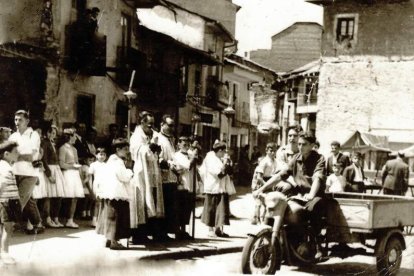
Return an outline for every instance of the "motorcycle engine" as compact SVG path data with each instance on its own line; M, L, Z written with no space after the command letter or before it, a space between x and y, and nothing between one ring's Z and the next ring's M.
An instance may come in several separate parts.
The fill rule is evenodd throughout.
M302 242L304 243L300 243L296 248L296 251L299 256L305 260L312 260L314 257L316 253L316 244L313 242Z

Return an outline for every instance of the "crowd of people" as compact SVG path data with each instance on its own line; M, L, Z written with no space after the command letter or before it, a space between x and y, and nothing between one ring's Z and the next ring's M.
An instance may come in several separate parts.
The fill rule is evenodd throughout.
M228 237L223 228L230 223L229 197L236 192L233 181L233 163L224 142L216 141L209 152L203 156L198 142L185 136L175 139L175 121L171 115L163 115L158 132L155 128L154 114L144 111L139 114L138 123L129 140L119 133L116 124L109 125L109 136L101 143L96 143L97 131L92 127L86 128L85 124L75 123L61 131L50 122L41 127L36 121L31 122L27 112L19 109L14 116L16 131L6 127L0 127L0 228L1 232L0 257L3 263L14 263L8 252L9 239L16 227L28 234L40 234L47 228L80 228L75 219L89 220L89 225L106 238L105 246L114 250L127 249L118 241L129 238L134 245L152 241L168 241L174 239L192 239L189 233L190 218L195 206L195 193L204 193L204 203L201 221L209 228L208 237ZM321 225L321 218L326 210L324 192L364 192L365 177L361 162L362 156L360 152L353 152L351 158L340 152L340 144L335 141L331 143L331 155L326 159L317 152L315 136L301 132L296 126L288 129L288 144L279 147L274 143L267 143L265 156L261 157L257 148L253 151L252 158L248 160L247 149L240 153L239 172L246 182L250 164L255 165L252 183L253 194L256 198L255 214L252 223L256 224L265 220L265 207L259 195L270 189L278 191L289 197L301 195L300 205L311 212L314 225ZM407 190L408 167L402 160L403 156L399 154L396 160L388 161L383 169L384 194L401 194Z
M116 125L110 124L108 138L101 143L96 143L97 131L92 127L86 128L85 124L75 123L61 131L51 123L46 123L41 128L36 121L31 122L27 111L19 110L14 115L16 131L6 127L0 127L0 216L1 236L0 257L3 263L14 263L14 259L8 254L9 239L13 231L21 230L28 234L41 234L46 228L79 228L78 219L89 220L90 227L95 227L97 233L103 235L106 240L105 246L115 250L127 249L118 241L131 238L133 245L151 241L168 241L174 239L192 239L189 230L190 218L195 206L195 193L205 193L205 201L201 220L209 229L209 237L228 237L223 230L223 225L229 225L229 197L235 190L231 176L233 172L233 164L230 159L224 142L216 141L211 150L202 158L200 145L197 141L181 135L176 142L174 136L175 121L171 115L163 115L159 132L155 130L153 113L144 111L139 114L138 123L129 141L118 133Z
M309 213L315 237L317 237L325 222L323 218L328 218L328 210L335 208L335 201L326 197L326 193L348 192L363 193L367 184L367 180L364 174L361 152L352 152L351 158L340 152L340 143L336 141L331 142L331 154L327 159L315 149L316 139L312 133L301 132L297 127L293 127L288 130L288 144L279 148L273 143L268 143L266 147L266 156L260 159L254 173L252 184L252 188L256 206L252 224L266 223L264 213L263 193L272 193L269 195L279 199L286 204L279 203L273 212L272 219L274 219L274 229L280 229L284 213L289 203L291 210L306 209ZM386 162L382 172L383 188L383 194L404 195L408 188L408 165L403 162L403 154L399 152L397 158ZM324 253L318 248L316 258L322 257ZM338 245L344 247L344 243Z

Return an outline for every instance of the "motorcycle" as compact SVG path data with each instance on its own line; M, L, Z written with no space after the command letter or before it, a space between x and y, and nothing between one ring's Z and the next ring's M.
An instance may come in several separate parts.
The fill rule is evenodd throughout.
M411 212L414 207L414 199L396 196L371 195L356 193L346 193L328 194L327 196L334 204L330 205L328 210L329 218L325 218L325 227L317 232L310 222L310 214L297 202L303 199L299 197L287 199L282 193L272 192L261 196L265 202L267 214L265 224L256 227L254 232L250 233L242 252L241 271L245 274L275 274L282 264L301 267L312 265L323 262L333 257L345 258L356 255L376 256L377 271L381 275L397 275L402 261L402 253L406 246L403 234L403 226L414 225L414 217ZM349 247L346 243L361 243L361 247ZM317 253L325 252L323 256Z
M317 263L319 261L315 257L317 251L317 247L323 247L315 235L309 220L309 213L293 200L288 200L283 194L276 192L272 192L262 198L265 202L267 215L265 224L259 227L256 233L249 234L248 239L243 249L242 258L242 272L245 274L275 274L280 268L282 262L288 265L295 265L300 266ZM275 213L276 209L280 211L282 216L279 218ZM281 221L275 223L275 219L281 219Z

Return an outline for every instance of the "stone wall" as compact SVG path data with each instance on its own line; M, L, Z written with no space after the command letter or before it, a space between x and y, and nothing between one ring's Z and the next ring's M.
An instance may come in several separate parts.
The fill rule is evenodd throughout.
M345 59L324 59L320 72L319 80L317 124L316 125L318 138L321 142L321 151L327 151L332 140L338 140L342 142L355 130L381 135L388 135L391 142L414 142L414 81L412 77L414 73L414 58L397 59L393 60L382 57L349 57Z
M324 30L322 42L322 52L324 56L357 55L382 55L386 56L399 55L414 55L414 20L413 16L414 10L414 0L402 1L388 1L378 0L371 4L361 3L366 1L350 1L338 1L324 7ZM336 41L335 18L339 14L354 14L358 15L357 33L353 42L351 41L350 47L343 47Z
M118 100L125 101L125 97L121 94L125 91L115 84L109 76L102 77L86 76L75 73L69 73L60 67L47 66L47 74L45 100L47 103L44 115L45 119L54 121L60 127L63 123L74 122L77 120L76 99L78 95L85 95L94 97L94 101L95 110L90 111L94 114L94 124L98 131L99 135L105 134L110 123L115 123L116 115L116 105ZM107 66L116 67L117 57L117 48L121 43L121 27L120 21L122 13L128 15L132 18L132 24L136 24L136 19L135 11L119 0L110 1L98 0L88 1L88 8L97 7L101 10L98 32L107 36L107 50L106 54L107 62ZM64 34L66 26L75 20L70 1L58 0L53 7L59 12L55 12L55 27L61 35L60 40L61 49L63 53L66 38ZM132 35L131 46L136 48L136 40L134 35ZM131 122L135 122L136 118L134 108ZM114 80L115 75L109 72Z
M76 100L78 95L82 95L94 97L95 101L94 104L95 108L94 112L94 125L97 129L100 136L106 132L110 123L115 123L116 115L116 103L119 101L125 101L125 97L123 95L123 90L107 77L89 77L77 76L73 74L68 74L64 71L61 77L61 85L58 105L59 107L59 112L60 126L64 123L73 122L77 120ZM132 122L135 122L136 116L132 116Z
M43 0L21 0L17 1L1 0L0 3L0 43L19 41L31 41L40 38L40 17L43 6Z

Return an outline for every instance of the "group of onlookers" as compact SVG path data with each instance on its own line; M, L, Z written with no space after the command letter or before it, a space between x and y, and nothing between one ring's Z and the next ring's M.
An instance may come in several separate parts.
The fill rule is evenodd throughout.
M63 130L63 134L58 137L58 128L50 123L45 123L41 126L34 120L31 125L28 112L20 110L14 114L15 132L7 127L0 127L0 234L2 242L0 248L0 259L2 263L14 263L13 259L8 254L8 241L11 233L18 228L28 234L39 234L44 232L45 226L51 228L80 228L74 220L75 214L80 218L91 220L91 226L96 226L100 200L96 200L100 197L100 180L99 175L103 171L108 149L96 146L96 132L94 128L86 129L85 124L76 124ZM114 148L127 142L121 142L113 137L109 137Z
M362 165L362 154L358 152L352 152L351 159L340 152L340 145L337 141L331 142L331 154L326 162L324 156L318 153L315 147L316 139L312 133L301 132L296 128L289 128L288 133L288 145L280 147L276 152L277 147L273 142L266 145L266 156L260 160L256 168L252 183L253 195L256 200L256 205L254 217L251 223L256 224L261 221L265 223L268 218L263 215L264 199L263 193L271 191L265 200L275 201L275 205L272 210L273 228L276 234L282 225L285 211L288 206L293 213L299 210L306 210L309 215L312 234L317 238L326 223L325 218L332 221L327 211L338 207L336 201L326 196L326 192L365 192L366 180ZM399 153L398 159L388 161L383 170L383 186L384 194L395 194L404 195L408 186L408 167L402 160L403 155ZM316 250L315 258L322 258L326 254L318 243ZM339 243L338 250L346 249L346 244Z
M127 248L118 241L132 237L132 244L140 244L151 240L158 241L166 241L174 239L193 239L188 232L191 214L195 209L195 193L205 193L204 207L201 219L209 228L209 237L228 237L222 227L230 223L229 196L235 193L232 177L233 165L224 142L216 141L203 160L199 143L186 136L175 139L175 122L172 116L164 115L161 120L159 131L155 130L153 113L144 111L139 114L138 123L129 140L118 137L116 125L110 125L110 136L100 144L96 143L97 131L92 127L87 128L84 123L76 123L63 129L60 136L58 128L50 123L39 126L38 122L30 122L28 111L20 110L15 113L15 132L5 126L0 129L0 220L2 239L0 257L3 262L15 262L8 254L8 239L13 229L13 223L18 222L19 228L28 234L41 234L45 228L80 228L75 219L88 219L97 232L106 238L106 246L117 251Z
M194 196L195 192L206 194L203 212L201 219L209 228L209 236L213 237L220 236L228 236L223 231L223 225L229 225L229 195L235 193L233 182L229 176L232 172L232 163L226 151L226 145L218 140L213 146L212 151L208 152L203 161L201 155L201 149L197 141L192 141L186 136L178 137L178 144L174 139L175 122L173 116L167 115L162 116L159 133L154 130L154 116L150 112L142 111L139 116L139 123L132 135L130 141L130 147L131 157L134 162L130 208L132 243L140 243L147 240L150 236L153 240L166 241L172 238L167 234L173 234L176 239L192 239L185 227L189 224L191 213L194 209L195 200Z
M308 170L304 173L307 178L309 184L313 182L312 177L314 177L315 168L319 169L318 175L324 175L320 178L324 188L322 192L349 192L364 193L367 182L363 168L363 155L359 152L352 152L350 156L345 154L340 151L340 143L337 141L331 141L331 153L325 162L325 158L320 158L315 155L319 146L318 144L315 149L316 139L312 137L311 142L313 147L309 157L311 159L313 155L315 160L309 162L315 165L307 169L307 166L300 168ZM253 175L252 186L254 192L266 184L268 180L293 165L297 158L301 154L300 150L303 146L298 137L305 137L310 134L302 133L298 127L293 127L288 130L288 143L284 146L279 147L274 143L268 143L266 147L266 155L260 158ZM396 159L387 161L382 170L382 189L384 194L404 195L408 188L409 171L408 166L403 160L404 154L398 151ZM264 215L262 209L263 204L261 200L256 200L256 205L255 214L252 222L255 224L262 220ZM293 179L289 180L293 183L302 181L299 178ZM278 182L273 180L269 182Z
M14 116L16 132L6 127L0 128L0 222L2 239L0 251L0 257L3 262L15 262L8 254L8 240L13 230L13 222L18 222L28 235L44 232L44 225L51 228L79 228L73 219L77 216L91 220L91 226L106 238L106 247L116 250L126 249L118 240L132 237L132 243L139 244L150 240L163 241L192 238L188 232L191 214L195 207L195 193L205 193L204 206L200 220L209 227L209 237L228 237L222 227L230 223L229 197L236 192L233 182L233 164L224 142L217 141L203 159L200 144L186 136L175 139L175 122L173 117L167 114L162 117L159 130L155 130L153 113L144 111L139 114L138 123L129 140L118 136L117 125L110 124L108 138L98 146L96 142L97 132L93 127L86 128L85 124L76 124L63 130L58 140L58 128L50 123L42 127L30 127L29 113L20 109ZM311 216L319 226L321 215L326 208L323 198L324 192L364 192L365 177L361 162L362 154L353 152L351 158L340 152L340 144L335 141L331 143L331 155L326 159L316 151L317 140L312 134L300 132L298 128L289 128L287 145L279 147L274 143L266 144L266 154L262 159L256 147L249 161L246 147L239 155L245 161L239 163L239 176L248 171L248 161L256 165L253 176L252 186L256 200L254 224L264 220L263 202L258 195L271 187L287 196L303 195L303 207L318 215ZM399 153L397 159L386 163L383 172L384 194L402 194L407 190L408 166L402 161L403 155Z

